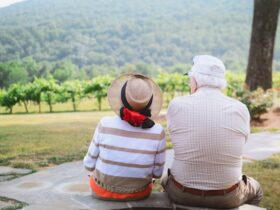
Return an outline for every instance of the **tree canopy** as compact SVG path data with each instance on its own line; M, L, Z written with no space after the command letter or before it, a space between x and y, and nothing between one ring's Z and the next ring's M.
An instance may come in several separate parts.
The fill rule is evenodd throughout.
M79 1L71 0L27 0L27 1L5 8L0 9L0 61L9 61L17 59L30 58L39 63L45 62L49 63L65 61L59 68L52 72L58 80L63 81L70 75L74 77L75 72L86 75L78 70L81 68L89 68L93 65L98 66L123 67L128 64L136 64L141 63L169 67L179 64L189 64L193 56L197 54L211 54L221 58L230 70L245 70L248 54L253 8L253 1L201 0L132 0L94 0L83 0ZM274 63L276 69L280 69L280 44L279 40L276 44ZM63 71L68 62L75 64L78 68L73 67Z

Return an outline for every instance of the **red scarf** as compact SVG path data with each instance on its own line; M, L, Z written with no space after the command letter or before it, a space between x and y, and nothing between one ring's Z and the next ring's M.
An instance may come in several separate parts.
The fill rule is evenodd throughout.
M141 126L143 128L151 128L154 124L154 122L150 119L144 115L141 114L137 112L130 110L127 108L126 107L122 107L120 111L120 115L121 119L127 122L133 126L135 127L139 127Z
M144 121L147 117L146 117L143 115L137 112L129 110L128 108L123 107L121 110L121 116L122 120L129 122L130 124L136 127L137 127L141 126Z

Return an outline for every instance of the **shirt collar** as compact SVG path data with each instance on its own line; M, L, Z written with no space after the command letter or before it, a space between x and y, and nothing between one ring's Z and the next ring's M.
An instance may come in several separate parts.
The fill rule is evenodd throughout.
M208 93L212 95L213 94L222 94L222 93L221 89L214 87L207 86L203 86L199 88L198 88L196 92L194 92L199 94L203 93L205 93L209 94Z

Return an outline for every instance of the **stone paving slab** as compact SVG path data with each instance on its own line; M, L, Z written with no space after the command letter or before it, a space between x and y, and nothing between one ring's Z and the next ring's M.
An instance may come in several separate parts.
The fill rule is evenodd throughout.
M32 172L32 170L28 169L15 168L3 166L0 166L0 175L18 174L21 175L27 174Z
M4 176L0 175L0 182L6 181L11 179L15 177L14 175L2 175Z
M1 182L13 179L18 177L21 176L29 174L33 171L29 169L27 169L15 168L3 166L0 166L0 182Z
M11 207L14 206L10 204L10 203L2 201L0 201L0 209L7 208L7 207Z
M244 153L244 157L249 158L255 160L259 160L266 159L273 155L274 154L280 153L280 132L261 132L259 133L251 134L246 144L245 143Z
M37 206L38 205L42 207L38 209L44 209L42 208L51 209L81 209L82 205L78 201L72 200L73 195L79 194L84 196L86 195L90 195L90 192L88 182L88 172L84 169L81 161L76 161L78 162L67 163L54 167L32 174L8 181L0 183L0 196L16 199L16 200ZM50 205L57 206L56 208L48 208L46 207ZM24 207L29 208L30 206Z

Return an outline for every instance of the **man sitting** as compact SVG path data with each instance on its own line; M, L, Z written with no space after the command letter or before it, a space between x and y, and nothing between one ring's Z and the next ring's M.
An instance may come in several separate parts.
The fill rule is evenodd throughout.
M233 208L241 205L245 203L258 205L263 195L260 185L255 179L242 174L242 158L244 145L250 132L250 116L247 107L240 102L232 98L225 96L221 90L226 86L225 75L225 66L218 58L208 55L194 56L192 69L188 74L190 78L191 95L187 96L177 97L170 103L167 113L168 127L175 154L170 174L162 180L162 184L167 192L170 199L175 203L192 206L197 206L215 208Z

